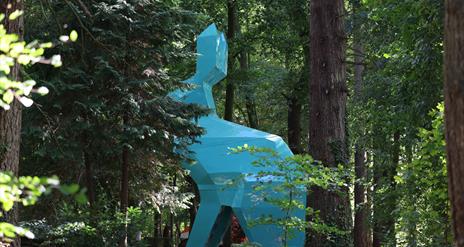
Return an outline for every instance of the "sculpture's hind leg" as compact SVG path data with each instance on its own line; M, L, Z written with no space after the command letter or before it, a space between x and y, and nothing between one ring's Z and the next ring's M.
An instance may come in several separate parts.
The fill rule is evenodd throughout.
M240 207L234 207L233 210L239 221L239 222L250 241L260 244L263 247L279 247L283 246L294 247L302 247L304 244L304 231L299 231L296 229L288 229L288 231L283 231L282 227L275 224L259 224L260 219L267 218L271 215L273 220L275 221L289 217L296 217L303 220L305 216L305 211L302 209L294 209L289 212L283 210L276 206L266 202L260 196L258 192L253 191L249 193L245 193L242 201ZM304 191L293 194L293 199L300 201L304 206L305 200L305 195ZM276 198L283 195L279 194L272 194L272 190L271 193L265 194L272 198Z
M276 221L288 216L279 208L274 206L268 206L254 208L249 208L243 209L244 215L248 216L242 221L246 221L246 223L239 222L241 225L248 224L247 229L250 233L250 241L258 243L263 247L279 247L283 246L294 247L302 247L304 244L304 232L293 229L288 229L285 234L283 227L275 224L258 224L251 227L248 225L260 217L272 215ZM293 217L304 218L304 210L296 210L289 215Z
M254 208L234 208L234 212L241 226L250 242L258 244L263 247L282 247L282 233L280 228L275 225L266 225L256 224L259 217L263 214L267 215L272 213L274 216L278 209L263 208L258 207Z
M199 210L196 216L193 228L188 240L187 247L217 247L222 239L222 237L230 224L231 214L232 211L230 207L222 207L218 200L210 201L201 202ZM201 193L202 199L207 197L206 193ZM211 196L210 199L215 197Z

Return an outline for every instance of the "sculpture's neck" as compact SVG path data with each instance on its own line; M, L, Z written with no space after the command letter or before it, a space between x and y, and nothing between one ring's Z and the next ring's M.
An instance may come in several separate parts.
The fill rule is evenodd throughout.
M216 115L216 107L214 101L213 95L212 94L212 90L210 85L206 83L202 83L201 85L197 85L194 89L184 93L186 94L183 96L181 101L185 103L194 103L202 106L211 110L210 114Z

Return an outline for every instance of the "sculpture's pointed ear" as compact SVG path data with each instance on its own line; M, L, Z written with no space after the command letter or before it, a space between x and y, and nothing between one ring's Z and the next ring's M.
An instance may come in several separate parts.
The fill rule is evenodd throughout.
M195 76L198 81L209 84L211 86L217 83L225 77L227 73L227 56L228 51L227 44L224 34L218 31L215 24L212 24L202 32L197 39L197 51L198 55L196 69L196 74Z

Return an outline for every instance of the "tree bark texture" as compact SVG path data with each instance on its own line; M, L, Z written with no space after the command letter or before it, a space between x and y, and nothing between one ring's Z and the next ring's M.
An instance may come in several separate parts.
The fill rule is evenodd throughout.
M234 39L236 34L236 30L238 25L237 18L237 4L236 0L227 0L228 22L227 37L229 44L233 44ZM224 119L228 121L233 121L234 101L234 97L235 85L233 84L233 80L227 80L226 91L225 107L224 114ZM233 68L234 62L233 63L234 57L233 55L228 57L228 68L230 72Z
M310 63L310 51L309 42L303 44L304 58L304 65L302 73L299 80L293 87L289 96L285 96L287 103L287 133L288 143L290 148L294 154L300 154L304 152L304 149L301 142L302 138L302 122L301 122L303 111L303 101L306 100L308 83L307 82L309 77ZM302 30L300 36L310 39L309 34L303 31ZM300 12L294 13L296 14Z
M190 176L187 176L186 179L190 187L190 192L194 193L194 196L191 201L191 205L189 209L189 214L190 222L189 220L190 228L192 228L195 220L196 215L198 210L198 206L200 201L200 196L198 188L196 184Z
M258 118L255 101L254 102L253 90L248 90L250 91L245 92L245 102L247 114L249 125L251 128L258 129L259 127L259 123ZM248 54L244 51L242 51L240 55L240 72L244 74L245 75L247 75L249 67L249 54ZM248 79L248 76L245 76L246 80Z
M22 110L22 105L15 99L11 104L11 108L7 111L0 109L0 171L7 171L11 172L15 175L18 175L19 163ZM8 33L14 33L18 35L20 40L22 40L24 35L24 24L23 15L13 20L9 20L8 16L16 10L24 10L23 0L5 0L0 3L1 13L6 14L3 23ZM13 224L17 224L18 220L18 208L15 206L12 210L4 215L7 221ZM15 64L10 73L10 79L21 81L19 64ZM12 244L13 247L21 246L20 238L17 238Z
M355 178L356 180L354 192L355 213L354 226L354 235L353 233L355 247L368 247L368 228L369 230L368 221L368 211L366 197L366 191L365 186L367 171L365 164L365 151L360 146L356 145L355 150Z
M445 38L444 47L445 51L444 60L444 73L445 111L447 154L448 178L448 190L451 203L451 208L452 224L455 242L455 246L460 247L464 246L464 147L464 0L447 0L445 4Z
M120 211L127 216L128 201L129 193L129 180L128 176L129 170L129 150L128 148L125 144L122 149L121 173L120 202ZM128 246L127 237L127 226L126 224L124 228L123 235L119 243L119 247L126 247ZM124 128L128 123L129 120L127 115L126 114L123 118L123 122Z
M347 153L345 124L346 112L347 88L346 84L345 57L344 6L344 0L312 0L310 4L311 17L310 24L311 41L310 45L311 63L310 87L309 142L309 151L314 158L322 162L324 166L333 167L347 163ZM320 220L324 223L345 231L351 231L352 226L351 211L349 203L348 188L343 188L343 193L338 193L317 188L311 188L308 198L308 206L319 212ZM333 246L352 246L351 234L335 236L329 240L326 236L310 230L306 247Z
M288 109L287 126L288 131L287 133L288 139L288 143L290 148L294 154L298 154L302 153L301 144L301 123L302 109L302 105L297 97L291 96L287 99Z
M153 247L160 247L162 246L161 242L162 238L161 234L162 222L162 218L161 220L162 215L159 212L155 211L154 214L154 222L153 243Z
M382 205L382 200L383 196L378 192L382 190L382 180L383 174L382 170L386 165L385 158L381 156L380 147L380 143L385 143L387 140L374 140L374 144L373 149L374 149L373 160L373 189L372 193L373 223L372 236L373 234L373 240L372 247L380 247L382 239L384 238L383 235L384 230L383 229L382 220L383 216L382 213L384 211ZM374 136L383 136L378 133L373 133Z
M128 166L129 168L128 159L128 148L124 146L122 156L121 177L121 191L120 196L121 212L125 213L127 212L128 202Z
M355 247L368 247L369 241L368 242L369 236L368 211L366 193L367 169L365 159L365 149L361 140L365 133L361 131L360 136L355 145L355 175L354 198L355 211L353 239ZM364 67L362 64L364 60L363 57L363 48L361 36L361 24L358 12L361 6L360 0L355 0L353 3L353 9L355 17L354 46L354 59L355 63L354 68L355 92L354 91L356 104L362 104L363 76Z

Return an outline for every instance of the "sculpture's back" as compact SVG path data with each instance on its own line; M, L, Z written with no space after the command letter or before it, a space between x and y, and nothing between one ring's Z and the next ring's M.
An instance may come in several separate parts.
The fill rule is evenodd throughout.
M224 78L227 72L227 44L223 34L218 32L214 24L201 33L197 40L197 47L198 55L196 73L185 82L196 84L196 88L186 92L177 92L172 95L185 102L204 105L212 110L209 115L198 120L198 124L206 130L206 134L199 139L199 143L192 145L190 149L194 154L195 164L183 164L184 168L189 170L200 191L200 206L188 243L188 247L217 246L229 224L232 212L236 215L246 235L252 242L256 242L266 247L281 246L282 229L273 224L249 227L249 222L265 215L271 215L276 219L288 216L277 207L260 200L253 188L257 181L255 176L246 176L241 180L243 174L256 174L263 169L270 170L274 167L259 168L251 164L256 158L247 153L229 155L229 148L245 145L270 148L284 157L292 154L289 148L280 137L223 120L217 117L211 90L212 86ZM299 232L288 242L288 246L303 246L304 232ZM291 215L304 219L304 210L294 210ZM302 191L297 198L304 204L306 192ZM230 186L231 180L239 180L234 186ZM275 192L275 196L283 196ZM272 183L278 185L278 181Z

